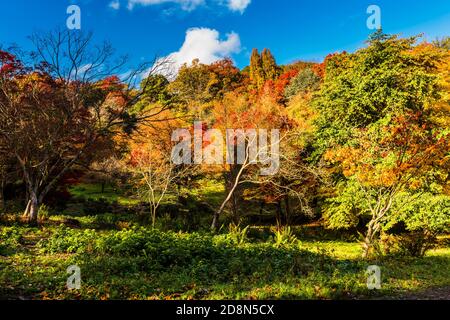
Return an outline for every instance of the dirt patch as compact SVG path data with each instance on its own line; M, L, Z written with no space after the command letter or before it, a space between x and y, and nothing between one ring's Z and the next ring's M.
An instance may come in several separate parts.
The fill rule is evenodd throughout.
M434 288L419 292L408 294L405 295L400 297L400 300L450 300L450 286L447 287L435 288Z

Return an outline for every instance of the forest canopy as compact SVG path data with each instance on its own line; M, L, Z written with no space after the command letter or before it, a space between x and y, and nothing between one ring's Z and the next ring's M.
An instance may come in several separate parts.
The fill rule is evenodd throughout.
M126 61L116 56L110 45L94 46L91 37L62 32L32 37L36 50L28 55L12 49L0 51L0 138L1 208L6 211L13 206L20 207L31 224L37 224L48 206L60 211L54 200L74 186L87 182L113 186L144 204L141 215L147 216L153 227L162 219L174 220L181 230L210 229L216 233L225 223L252 225L267 220L280 228L313 221L322 221L329 229L354 230L362 234L365 257L382 250L381 242L384 236L399 228L405 237L412 234L432 242L438 234L449 231L450 91L450 53L447 38L429 44L418 37L403 38L378 31L369 38L365 47L353 53L343 52L330 54L322 63L300 62L280 66L269 49L253 50L248 67L240 71L231 59L224 59L208 65L196 60L182 66L176 74L169 77L164 71L171 61L156 58L151 65L142 66L126 80L117 74ZM182 128L195 135L194 122L202 123L201 134L211 129L218 130L226 136L227 129L280 130L279 170L272 176L259 176L261 165L250 160L239 163L177 165L171 161L174 130ZM218 191L212 199L207 186L212 181ZM188 217L177 221L183 210L189 212ZM204 148L215 141L202 140ZM21 190L12 196L11 190ZM65 50L65 55L56 54Z

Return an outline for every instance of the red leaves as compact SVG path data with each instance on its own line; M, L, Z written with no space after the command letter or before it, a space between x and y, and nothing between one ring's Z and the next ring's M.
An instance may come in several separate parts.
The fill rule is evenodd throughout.
M347 177L354 176L361 182L367 185L389 187L401 183L409 183L410 177L420 178L427 175L432 167L442 166L444 160L450 151L449 135L440 136L433 129L433 125L423 112L412 112L403 114L392 119L389 123L378 128L378 133L374 133L374 130L359 130L356 146L348 147L342 147L336 150L331 150L325 154L325 160L333 160L339 163L341 172Z
M312 70L316 75L322 79L324 79L326 75L326 71L328 63L332 63L338 65L339 65L339 59L346 56L348 52L344 51L341 53L335 53L327 55L323 62L320 64L316 64L312 66Z
M18 71L22 68L22 66L21 62L17 60L15 56L10 53L3 51L0 50L0 76L10 76L14 73Z
M317 64L316 64L312 67L312 71L319 77L322 79L325 77L326 68L326 64L324 61L323 63Z
M100 88L104 90L113 91L117 90L122 88L123 86L118 76L110 76L100 81Z

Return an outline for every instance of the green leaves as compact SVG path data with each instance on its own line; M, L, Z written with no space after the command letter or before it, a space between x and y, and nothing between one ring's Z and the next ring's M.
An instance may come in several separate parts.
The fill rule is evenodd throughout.
M341 182L337 187L336 196L326 200L326 205L324 215L326 226L331 229L348 229L355 228L358 224L361 216L369 213L369 208L366 202L365 195L355 179L349 179L351 180Z
M408 231L428 231L434 233L450 232L450 198L449 196L430 193L425 193L419 197L413 194L405 193L398 200L395 208L396 214L394 214L386 227L388 229L396 223L403 222L405 225Z
M362 128L385 117L390 114L398 115L408 111L423 111L424 107L436 101L439 97L438 79L438 64L443 55L431 47L422 48L422 45L414 46L416 38L398 39L394 36L387 37L383 36L371 41L369 47L352 54L342 54L333 56L327 63L327 75L320 92L314 102L321 112L319 123L321 130L331 127L347 130L354 128Z
M300 93L304 93L308 91L316 91L320 86L320 79L310 68L306 68L299 73L291 82L289 86L285 90L285 95L287 99L291 98Z

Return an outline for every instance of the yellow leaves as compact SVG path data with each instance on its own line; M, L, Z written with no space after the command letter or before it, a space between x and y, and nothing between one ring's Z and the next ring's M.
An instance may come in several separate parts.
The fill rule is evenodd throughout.
M318 111L311 107L310 102L312 97L312 93L308 93L306 94L300 94L294 97L290 100L289 104L286 109L287 115L295 121L300 132L305 133L312 133L315 131L314 122L318 117Z
M38 85L42 86L43 84L44 86L45 79L41 74L34 72L32 73L27 73L19 78L18 77L16 82L19 90L27 90L27 88L34 87Z
M423 185L423 183L419 180L413 180L410 184L410 188L413 190L419 190Z

